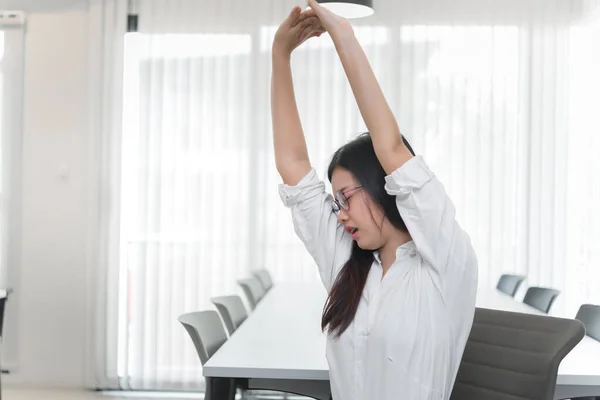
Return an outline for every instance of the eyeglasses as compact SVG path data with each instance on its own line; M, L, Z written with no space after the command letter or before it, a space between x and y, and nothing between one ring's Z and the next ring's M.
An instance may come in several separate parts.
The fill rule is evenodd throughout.
M349 210L349 199L342 190L338 190L335 194L332 206L333 211L337 214L342 210ZM362 185L358 185L350 188L345 189L345 193L352 191L354 191L363 187Z

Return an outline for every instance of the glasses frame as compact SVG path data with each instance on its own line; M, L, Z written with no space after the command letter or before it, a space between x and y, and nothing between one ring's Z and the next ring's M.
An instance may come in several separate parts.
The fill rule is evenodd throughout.
M358 185L342 190L338 190L334 195L332 206L333 212L339 215L342 210L349 210L349 200L352 196L348 197L344 192L353 192L356 190L363 188L363 185Z

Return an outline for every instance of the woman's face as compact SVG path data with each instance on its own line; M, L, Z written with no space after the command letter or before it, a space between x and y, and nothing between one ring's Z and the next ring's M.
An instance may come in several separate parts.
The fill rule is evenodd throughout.
M332 186L334 197L343 205L346 203L345 209L343 206L338 213L338 221L346 226L346 234L350 235L356 241L360 248L367 250L376 250L382 247L386 241L385 233L388 229L382 229L387 225L391 225L386 219L382 210L374 202L366 190L361 187L356 187L361 185L349 171L341 167L337 167L332 174Z

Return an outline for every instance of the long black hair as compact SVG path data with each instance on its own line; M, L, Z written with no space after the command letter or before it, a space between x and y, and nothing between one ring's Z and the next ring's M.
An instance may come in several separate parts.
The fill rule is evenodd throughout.
M360 135L338 149L334 154L328 168L328 178L331 183L333 173L336 168L343 168L349 171L368 194L376 205L382 209L384 215L394 227L404 232L408 232L396 206L395 197L388 194L385 189L385 178L386 174L376 155L369 132ZM354 241L350 257L339 273L328 296L323 312L321 324L323 330L333 333L337 338L345 331L353 320L359 304L361 295L365 285L369 271L374 259L372 250L361 249ZM406 139L402 136L405 145L414 156L414 152Z

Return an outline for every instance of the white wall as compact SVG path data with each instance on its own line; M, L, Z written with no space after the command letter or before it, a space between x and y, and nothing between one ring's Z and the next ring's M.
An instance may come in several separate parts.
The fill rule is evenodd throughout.
M15 296L10 300L9 307L14 307L5 324L15 323L18 337L11 337L9 328L5 342L6 366L12 369L11 374L3 377L3 384L48 387L83 387L86 373L86 335L88 312L91 308L86 291L89 274L86 270L87 252L87 219L90 209L90 190L88 156L89 147L87 96L87 11L81 10L29 14L26 35L24 110L22 224L21 256L22 264L16 274Z

